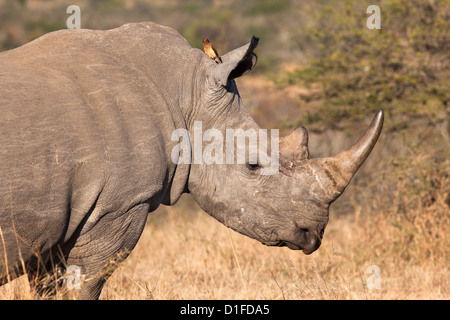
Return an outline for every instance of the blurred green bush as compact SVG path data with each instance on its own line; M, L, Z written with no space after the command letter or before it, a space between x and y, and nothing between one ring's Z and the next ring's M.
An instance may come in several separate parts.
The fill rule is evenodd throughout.
M405 0L387 0L377 1L381 14L381 29L368 29L365 24L370 14L365 14L370 2L352 0L333 3L327 1L312 12L314 16L313 22L306 28L298 29L298 38L312 45L310 62L293 72L288 73L284 81L291 85L315 86L320 89L304 95L304 100L317 102L314 114L309 115L308 120L322 127L337 128L348 120L353 122L358 121L380 109L384 109L390 121L386 124L391 131L401 129L408 125L410 118L419 116L427 118L430 124L447 120L449 116L450 84L450 2L445 0L441 1Z

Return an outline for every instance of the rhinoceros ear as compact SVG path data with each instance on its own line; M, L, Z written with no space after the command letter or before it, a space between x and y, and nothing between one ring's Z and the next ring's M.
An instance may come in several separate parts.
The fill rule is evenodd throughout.
M218 65L213 68L211 72L211 76L215 82L225 87L229 81L236 78L241 76L251 71L256 64L257 60L257 56L253 51L257 46L260 38L253 36L251 42L222 56L221 58L223 63Z

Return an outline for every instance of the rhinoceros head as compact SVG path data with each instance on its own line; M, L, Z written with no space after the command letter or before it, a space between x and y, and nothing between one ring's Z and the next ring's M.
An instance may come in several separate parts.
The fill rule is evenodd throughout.
M292 249L301 249L306 254L312 253L320 246L324 231L328 221L330 204L338 198L369 154L377 141L383 125L383 112L379 111L362 137L350 148L332 157L326 158L310 159L308 148L308 131L303 127L299 127L287 136L278 139L261 130L243 106L234 79L250 71L256 63L256 56L253 52L258 40L254 37L251 43L222 56L223 64L217 64L205 55L200 102L191 117L198 121L190 123L191 144L194 148L194 154L188 184L189 191L205 211L227 226L264 244L274 246L286 246ZM248 133L245 140L245 161L237 159L239 146L232 143L235 154L228 159L227 138L232 137L229 133L238 130ZM262 139L266 139L271 161L262 162L260 149L257 156L251 153L261 146ZM195 147L201 145L203 153L195 160ZM215 159L220 161L207 161L207 150ZM256 133L256 139L250 139L250 133ZM217 148L211 151L213 142ZM201 130L200 134L196 133L195 129ZM199 144L198 139L204 139Z

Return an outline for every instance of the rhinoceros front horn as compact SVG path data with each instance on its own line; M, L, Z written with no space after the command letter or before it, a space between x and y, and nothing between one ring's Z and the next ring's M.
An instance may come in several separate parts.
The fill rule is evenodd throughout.
M337 199L347 186L354 175L369 155L376 143L383 127L384 117L383 111L379 110L376 114L370 125L364 134L356 143L346 150L333 157L314 159L310 160L310 165L314 172L327 200L331 202Z

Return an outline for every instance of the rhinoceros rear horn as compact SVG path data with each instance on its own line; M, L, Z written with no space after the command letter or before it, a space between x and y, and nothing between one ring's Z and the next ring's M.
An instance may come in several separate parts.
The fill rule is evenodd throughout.
M333 157L326 158L314 159L313 165L317 171L325 174L321 176L328 176L328 184L324 185L325 188L330 190L333 195L330 200L334 201L343 191L357 171L367 158L375 145L382 130L384 119L384 115L382 110L379 110L376 114L367 130L357 142L349 148Z
M291 161L305 160L309 158L308 141L308 132L306 128L300 126L295 129L288 135L280 139L280 144L279 149L284 158Z
M223 86L227 85L228 81L244 75L253 69L257 62L257 57L254 51L258 44L259 38L253 36L251 42L226 54L221 57L222 63L215 66L212 71L211 74L214 79L216 83L218 83Z

